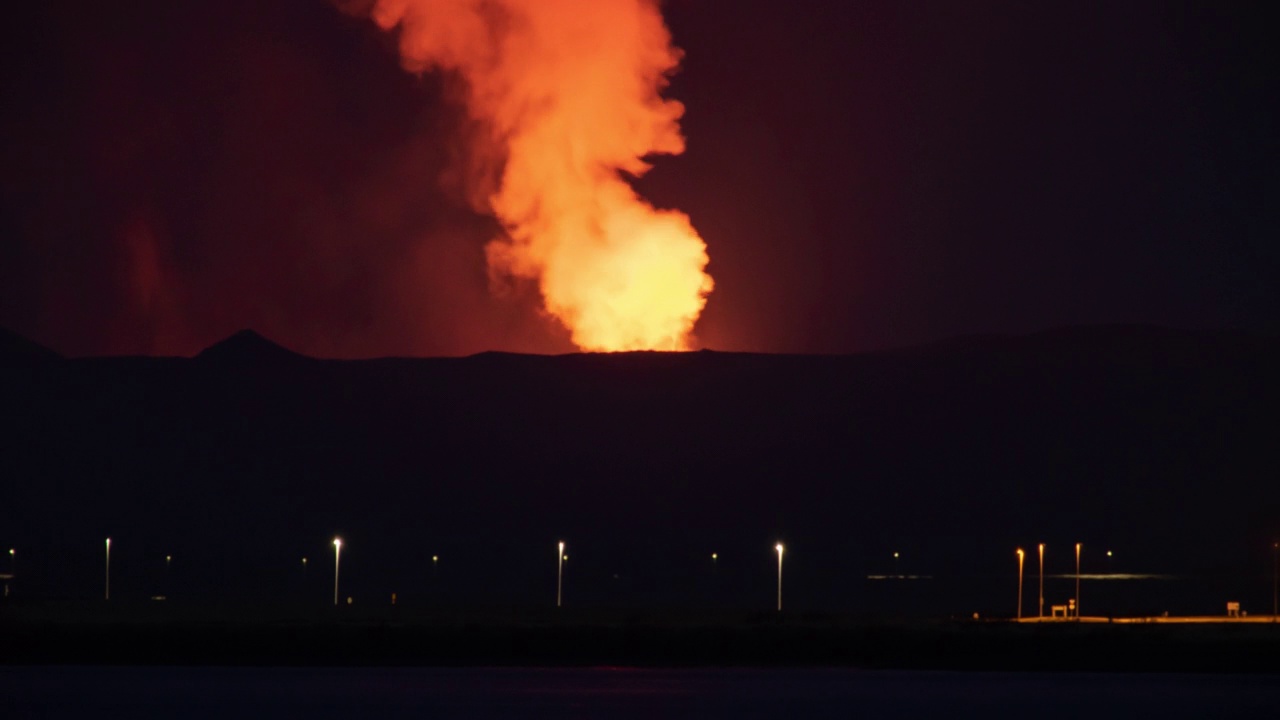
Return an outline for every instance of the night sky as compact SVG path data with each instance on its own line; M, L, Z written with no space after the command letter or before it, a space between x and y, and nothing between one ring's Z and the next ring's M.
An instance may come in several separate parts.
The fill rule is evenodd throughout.
M686 60L668 93L686 104L687 153L664 159L637 186L654 204L686 211L708 245L716 288L695 333L704 348L776 352L855 352L981 332L1023 332L1067 324L1133 322L1275 331L1280 279L1276 45L1260 3L720 1L668 0L664 13ZM246 326L299 351L322 356L457 355L489 350L571 352L567 333L540 313L535 291L520 287L500 298L491 294L483 254L496 222L470 210L448 177L458 169L460 114L437 77L414 77L401 69L392 37L320 0L222 0L217 2L50 0L9 9L4 23L0 147L0 324L66 354L191 354Z

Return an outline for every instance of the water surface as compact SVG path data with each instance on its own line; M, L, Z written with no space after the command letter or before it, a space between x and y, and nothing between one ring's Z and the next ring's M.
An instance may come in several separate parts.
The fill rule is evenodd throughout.
M829 718L1006 717L1016 714L1038 718L1181 718L1280 717L1280 676L1237 675L903 672L832 669L485 669L45 667L0 667L0 716L7 719L104 717L139 718L243 718L264 717L370 719L504 718L611 719Z

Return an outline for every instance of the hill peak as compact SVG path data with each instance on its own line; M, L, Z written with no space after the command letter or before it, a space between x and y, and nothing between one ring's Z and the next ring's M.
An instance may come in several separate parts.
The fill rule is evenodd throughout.
M252 329L244 329L207 348L196 355L196 359L205 362L216 362L236 364L270 364L308 360L306 356L288 349L266 338Z
M61 355L56 352L5 328L0 327L0 362L7 365L20 364L24 365L47 362L62 359Z

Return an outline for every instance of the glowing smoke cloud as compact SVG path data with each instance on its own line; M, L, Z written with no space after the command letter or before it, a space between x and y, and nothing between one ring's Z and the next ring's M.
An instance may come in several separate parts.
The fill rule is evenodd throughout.
M487 255L491 273L538 280L546 309L570 330L574 344L588 350L689 349L690 334L712 288L705 245L682 212L658 210L639 198L621 173L639 176L648 170L647 155L680 153L685 149L678 122L684 106L659 95L680 60L655 0L377 0L370 15L384 30L398 29L403 63L411 72L454 71L466 82L466 109L486 130L474 150L478 157L498 155L506 161L486 206L504 226L507 235L488 244Z

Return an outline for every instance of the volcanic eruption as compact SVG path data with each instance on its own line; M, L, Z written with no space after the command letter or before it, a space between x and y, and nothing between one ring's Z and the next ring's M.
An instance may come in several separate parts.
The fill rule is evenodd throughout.
M476 129L467 139L474 164L469 191L480 209L495 216L505 231L485 247L491 277L535 279L546 311L566 327L575 345L588 351L683 350L692 347L692 331L713 286L706 247L684 213L654 207L639 196L628 180L648 172L650 156L684 152L684 140L678 125L684 106L660 95L681 60L655 0L373 0L365 9L380 28L397 33L403 65L409 72L445 72L463 81L462 101Z

